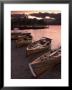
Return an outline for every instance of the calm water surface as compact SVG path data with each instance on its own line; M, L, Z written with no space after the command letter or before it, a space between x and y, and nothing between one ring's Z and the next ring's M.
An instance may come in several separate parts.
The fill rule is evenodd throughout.
M47 37L52 39L51 48L54 49L55 49L61 46L61 26L59 25L52 25L50 26L48 27L50 28L41 29L37 29L33 30L35 29L23 30L14 30L17 32L30 32L31 33L33 37L33 41L39 40L39 39L43 37Z

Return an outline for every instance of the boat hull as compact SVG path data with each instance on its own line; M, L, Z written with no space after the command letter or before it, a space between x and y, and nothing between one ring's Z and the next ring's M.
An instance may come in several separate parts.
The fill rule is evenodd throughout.
M42 55L38 58L33 61L34 62L29 63L29 66L30 70L34 77L36 77L40 75L41 74L46 71L50 71L56 64L61 63L61 51L59 50L57 50L52 52L50 51Z
M39 61L35 63L31 62L33 63L29 63L29 67L31 72L34 77L37 77L42 74L46 71L50 71L55 65L61 62L61 57L57 57L59 58L56 58L52 59L54 58L46 60L42 62L40 61L39 63Z
M18 35L14 34L12 35L11 36L11 40L17 40L18 39Z
M16 40L16 47L26 46L27 45L31 43L32 43L32 37L31 33L24 33L12 32L11 34L11 38L12 40Z
M45 39L41 39L32 43L30 43L32 44L28 46L26 50L26 54L29 55L36 53L46 51L44 50L49 51L51 50L51 39L47 38L45 38ZM46 41L42 44L41 42L43 42L43 40L44 40ZM36 45L38 45L39 44L38 48Z
M47 45L49 46L43 48L39 48L35 50L31 49L33 50L27 50L26 53L27 56L33 54L40 52L46 51L50 51L51 49L51 45Z
M16 47L20 47L30 45L28 44L32 43L32 40L26 40L28 41L22 40L16 40Z

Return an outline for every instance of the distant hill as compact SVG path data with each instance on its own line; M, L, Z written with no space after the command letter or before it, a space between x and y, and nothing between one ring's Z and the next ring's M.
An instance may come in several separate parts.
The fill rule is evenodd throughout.
M11 29L16 28L14 27L26 26L24 27L29 26L33 26L37 25L35 26L40 25L61 25L61 13L56 14L52 13L34 13L30 14L30 16L34 16L34 18L29 18L28 15L24 14L12 14L11 17ZM46 18L46 17L50 17L51 18ZM37 19L40 18L42 19ZM55 19L52 19L53 18Z
M39 12L41 13L33 13L29 15L34 16L44 18L47 16L53 18L55 18L55 21L51 22L50 23L51 24L57 25L55 24L60 25L61 25L61 13L55 13L57 14L53 13L43 13ZM49 23L48 23L48 24L49 24Z

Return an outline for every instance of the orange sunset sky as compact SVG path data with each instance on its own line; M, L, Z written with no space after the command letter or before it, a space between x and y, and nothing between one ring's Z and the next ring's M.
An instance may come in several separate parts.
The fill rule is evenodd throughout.
M58 10L46 10L48 11L44 10L43 11L41 10L37 11L39 10L35 11L37 10L26 10L24 11L11 11L11 14L26 14L37 13L42 12L43 13L47 12L45 13L62 13Z

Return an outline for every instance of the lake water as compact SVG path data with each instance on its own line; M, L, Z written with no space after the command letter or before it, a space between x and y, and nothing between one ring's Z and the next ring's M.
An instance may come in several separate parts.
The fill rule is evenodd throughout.
M33 30L35 29L23 30L15 30L13 31L20 32L30 32L31 33L33 37L33 41L36 41L43 37L47 37L52 39L51 47L52 49L56 49L60 47L61 45L61 26L59 25L50 25L49 28L41 29L37 29Z

